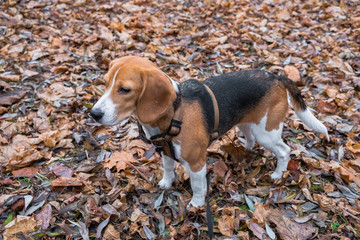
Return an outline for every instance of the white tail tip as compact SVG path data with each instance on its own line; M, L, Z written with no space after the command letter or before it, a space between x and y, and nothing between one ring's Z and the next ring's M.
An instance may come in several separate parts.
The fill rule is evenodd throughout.
M325 135L327 139L327 141L331 141L330 140L327 129L311 112L308 107L306 110L302 111L296 111L296 114L305 125L310 128L319 133L321 133Z

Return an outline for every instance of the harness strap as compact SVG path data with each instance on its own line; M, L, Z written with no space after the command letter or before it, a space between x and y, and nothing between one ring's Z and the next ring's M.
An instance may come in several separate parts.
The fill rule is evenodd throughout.
M184 109L183 105L181 103L181 97L178 108L178 109L175 110L174 118L171 120L170 125L166 131L165 133L155 134L157 135L151 136L149 140L145 134L140 123L138 121L138 126L140 139L147 143L152 144L156 147L157 152L159 152L163 151L165 155L166 155L173 158L174 160L179 161L176 157L175 154L174 147L172 142L172 138L176 136L180 133L181 129L182 120Z
M205 84L204 85L207 91L210 95L212 100L214 113L214 126L211 134L210 135L211 140L215 140L219 135L219 128L218 130L219 124L219 109L217 101L215 96L211 89Z

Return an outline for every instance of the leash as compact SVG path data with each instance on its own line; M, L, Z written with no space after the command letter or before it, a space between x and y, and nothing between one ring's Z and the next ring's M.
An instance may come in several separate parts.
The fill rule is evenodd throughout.
M207 173L206 178L207 182L207 186L206 203L206 219L208 227L208 229L209 239L212 240L214 235L213 230L213 220L212 213L210 207L210 203L209 199L210 199L209 195L210 181L209 173Z

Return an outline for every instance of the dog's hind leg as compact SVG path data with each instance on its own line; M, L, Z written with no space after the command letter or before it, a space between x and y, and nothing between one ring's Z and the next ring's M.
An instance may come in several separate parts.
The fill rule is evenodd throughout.
M163 189L169 189L172 185L173 182L175 178L174 168L175 166L175 161L169 157L163 154L162 153L162 157L164 172L162 180L158 183L159 187Z
M251 133L253 134L257 142L265 148L274 153L277 158L277 166L273 174L271 174L272 179L277 179L282 177L283 172L287 170L287 166L289 161L290 153L290 147L286 145L283 141L281 137L283 126L283 122L279 123L278 129L272 129L271 131L267 131L266 128L267 117L266 114L259 124L252 124L250 128Z
M237 126L244 135L246 141L244 147L246 148L244 149L250 150L252 149L255 143L255 138L251 132L250 127L252 125L248 124L239 124Z

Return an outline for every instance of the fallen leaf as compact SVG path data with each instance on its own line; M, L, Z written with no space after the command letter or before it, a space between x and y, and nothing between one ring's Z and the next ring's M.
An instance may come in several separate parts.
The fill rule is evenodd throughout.
M15 235L20 232L25 233L29 233L35 231L35 228L37 224L36 221L33 216L29 217L30 216L24 216L18 215L16 218L4 227L5 231L4 232L4 239L11 240L16 239L20 239L18 240L22 239L18 237Z
M60 100L72 97L76 96L75 95L75 91L73 88L64 86L65 85L61 82L56 82L52 84L47 88L44 88L38 92L37 93L37 97L49 103L53 103L55 101L60 101Z
M39 172L39 169L34 167L27 167L17 170L13 170L12 173L14 177L31 177L35 175L35 174Z
M62 66L56 66L52 68L51 69L50 71L57 74L60 73L66 72L66 71L70 69L66 66L64 65Z
M319 100L318 103L317 107L320 112L324 113L335 114L337 110L337 108L336 104L331 101L329 102L330 101Z
M68 177L60 177L51 182L51 185L53 188L58 187L65 187L74 186L78 187L79 186L83 186L83 181L76 179L78 178Z
M346 148L352 152L355 153L360 153L360 142L355 142L351 140L349 140L346 145Z
M228 168L225 162L223 161L218 161L214 163L213 170L215 174L221 177L225 176L226 171L227 173Z
M38 214L36 214L35 219L41 223L41 227L44 231L45 230L49 227L51 218L52 218L52 208L50 204L46 204Z
M248 225L249 228L253 233L256 237L262 240L270 239L267 235L266 231L256 223L252 222L251 221Z
M276 229L278 234L279 234L280 239L289 240L297 239L300 240L305 240L311 238L316 232L316 228L313 227L312 224L308 223L304 223L302 224L294 222L282 214L279 210L275 209L271 209L267 218L269 222L270 222L276 225Z
M28 93L28 90L24 89L14 89L16 90L6 92L0 91L0 106L8 106L18 102L20 100Z
M51 147L55 147L57 143L64 139L66 137L70 135L71 135L72 132L69 130L57 130L53 131L50 131L42 133L39 137L39 139L43 141L45 146Z
M297 68L293 66L288 65L284 67L284 72L286 76L290 79L295 82L300 82L301 79L300 74Z
M148 215L144 213L138 208L136 208L131 215L130 220L133 222L141 222L142 225L150 226L150 224L149 220L150 220Z
M123 170L126 169L127 165L127 163L136 162L137 162L134 158L132 154L124 151L120 152L116 151L110 158L105 159L104 168L108 168L111 169L112 167L116 167L117 171Z
M112 224L109 224L106 228L104 232L104 233L103 237L108 240L116 240L121 239L121 235L119 231L118 232Z
M218 227L221 233L226 236L231 237L233 236L234 228L234 218L232 216L224 215L219 219L217 220L218 222Z
M334 200L325 196L324 194L320 195L321 194L314 194L314 201L318 202L319 206L325 211L335 211L336 209L336 205Z
M73 173L73 169L72 171L71 169L67 167L62 165L57 165L57 164L53 166L53 171L56 176L61 177L61 176L66 177L72 177Z
M255 202L254 207L255 211L253 213L252 221L260 225L260 226L264 226L266 218L267 218L268 213L265 209L262 203L258 202Z

